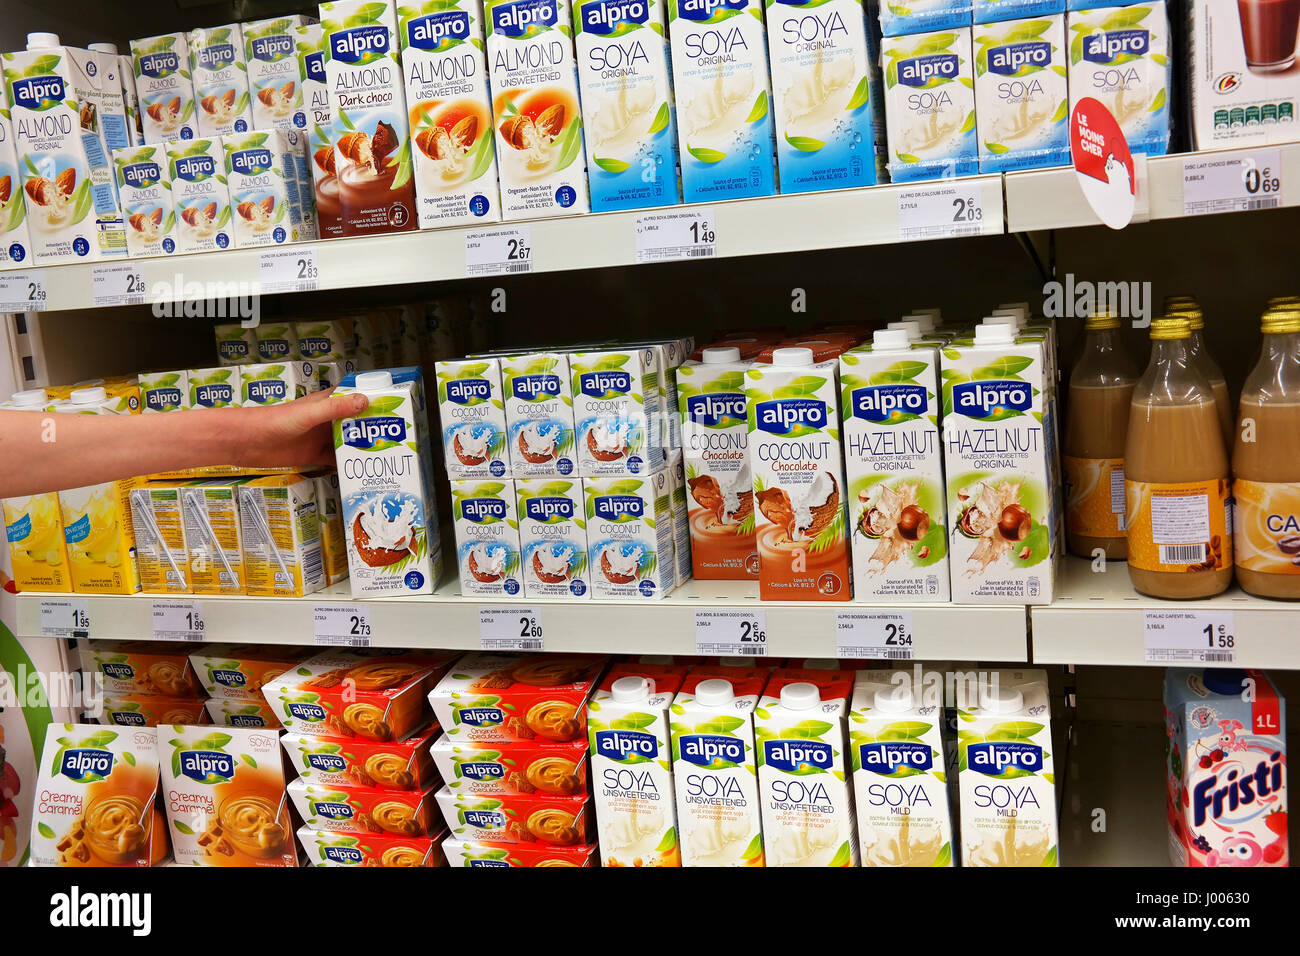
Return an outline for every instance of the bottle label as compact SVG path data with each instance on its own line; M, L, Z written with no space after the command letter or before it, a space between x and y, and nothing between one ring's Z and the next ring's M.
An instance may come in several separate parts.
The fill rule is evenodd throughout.
M1293 483L1267 483L1237 479L1233 486L1233 495L1236 501L1235 534L1236 564L1248 570L1276 574L1300 574L1300 522L1300 486Z
M1120 538L1124 536L1126 525L1124 460L1120 458L1100 459L1063 456L1063 461L1067 491L1066 516L1067 529L1070 533L1097 538Z
M1125 480L1127 515L1128 561L1131 566L1147 571L1184 572L1219 570L1232 566L1232 548L1229 487L1227 478L1173 483L1155 483Z

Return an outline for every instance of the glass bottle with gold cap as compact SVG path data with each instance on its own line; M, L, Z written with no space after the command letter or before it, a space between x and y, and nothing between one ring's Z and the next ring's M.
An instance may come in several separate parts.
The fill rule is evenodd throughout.
M1130 408L1125 454L1128 564L1131 581L1139 592L1161 598L1204 598L1224 591L1232 582L1232 540L1229 534L1229 462L1210 383L1194 362L1189 345L1191 330L1186 316L1170 316L1151 322L1152 353L1148 366L1135 385Z
M1236 504L1235 557L1237 581L1245 591L1264 597L1300 599L1300 303L1274 306L1262 318L1263 345L1261 356L1243 384L1232 458Z
M1124 506L1124 455L1131 401L1138 371L1123 347L1119 319L1109 312L1087 317L1081 356L1070 373L1063 460L1067 497L1065 510L1067 546L1071 553L1090 559L1099 548L1108 559L1123 560L1127 553Z
M1225 444L1230 447L1232 443L1233 415L1231 401L1225 377L1220 367L1209 354L1204 339L1204 313L1194 296L1171 296L1166 298L1166 316L1180 315L1188 319L1191 331L1188 347L1193 363L1197 365L1210 383L1216 402L1216 408Z

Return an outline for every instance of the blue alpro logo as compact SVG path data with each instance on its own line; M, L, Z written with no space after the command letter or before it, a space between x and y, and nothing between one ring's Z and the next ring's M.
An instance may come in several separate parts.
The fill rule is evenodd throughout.
M306 764L313 770L330 773L341 773L346 770L347 762L341 755L329 753L312 753L306 755Z
M702 767L708 767L718 761L739 764L745 762L745 745L742 740L726 736L705 734L689 734L679 737L678 751L681 758L692 764Z
M876 423L882 423L905 415L918 416L924 413L928 406L929 394L925 386L898 384L858 388L851 392L851 407L853 417Z
M507 820L505 813L492 810L465 810L460 812L466 825L485 830L499 830L505 827Z
M332 340L326 336L304 336L299 339L299 352L305 358L319 358L330 353L333 347Z
M1018 742L989 742L987 743L972 743L967 746L967 765L973 770L989 776L999 776L1012 769L1035 774L1043 769L1042 748L1036 745Z
M228 382L195 386L195 403L201 407L216 407L228 405L233 402L233 388Z
M106 662L101 665L101 670L106 678L118 680L127 680L134 679L135 673L133 668L129 664Z
M175 387L159 387L148 390L145 396L145 407L154 411L164 411L178 408L182 403L182 393L180 389Z
M644 501L640 496L630 495L602 495L595 498L593 504L593 512L596 517L611 521L622 522L641 519L644 509Z
M470 18L467 12L455 10L412 18L407 24L407 42L409 47L424 50L438 50L445 41L466 41L470 34Z
M326 83L325 64L324 52L307 53L303 58L304 75L306 79L319 83Z
M747 402L744 394L734 393L712 393L688 397L686 403L687 419L694 424L712 428L738 425L745 423L747 412Z
M834 749L828 744L813 740L776 739L764 741L764 762L776 770L793 774L806 766L826 771L833 769L836 763Z
M180 771L183 776L198 782L207 784L229 781L235 774L234 756L225 753L209 751L184 751L179 756Z
M279 379L267 379L265 380L251 380L246 383L246 391L248 400L258 404L266 404L285 400L287 396L287 383Z
M266 726L266 720L259 715L235 714L230 714L228 719L231 726L245 728L261 728Z
M648 760L657 758L659 750L656 735L637 731L625 730L598 731L595 735L595 748L596 754L621 763L631 757Z
M34 77L15 80L11 87L14 105L31 110L39 110L60 103L65 99L66 91L63 79L56 75L41 75Z
M828 420L826 403L818 399L802 398L798 399L782 399L759 402L755 408L755 421L759 430L778 435L787 435L797 431L802 434L825 427Z
M953 409L955 413L974 418L986 418L1004 412L1025 412L1033 406L1033 388L1028 382L1014 380L1000 381L984 381L955 384L952 389Z
M525 514L529 519L541 522L547 522L557 518L568 520L574 518L574 504L571 499L561 496L555 497L539 497L526 499L524 503Z
M492 30L509 37L519 37L529 33L530 29L556 26L557 10L553 0L518 0L512 3L500 4L492 9Z
M269 362L279 359L287 358L290 352L290 345L288 339L278 338L265 338L258 341L257 346L259 357Z
M745 10L748 5L748 0L679 0L679 14L681 18L697 22L709 20L719 9L725 9L741 11Z
M287 705L287 711L290 717L306 722L323 722L326 717L325 709L316 703L292 702Z
M228 43L221 43L200 47L195 52L195 68L213 71L222 70L233 65L235 61L235 50L233 45Z
M899 60L897 71L898 81L905 86L914 87L922 87L950 81L959 75L960 67L959 57L955 54L935 54Z
M329 846L324 848L325 859L339 865L359 865L363 860L363 854L358 848L347 846Z
M179 59L176 53L172 51L161 51L141 55L139 65L141 75L154 79L163 78L177 72L180 67Z
M123 183L134 188L143 188L149 186L157 185L161 179L161 171L158 163L148 162L128 164L122 168Z
M917 771L929 771L933 766L933 749L927 744L922 743L894 741L889 742L862 744L859 749L859 757L861 769L883 775L891 775L902 769Z
M504 721L504 715L501 709L493 707L464 707L455 711L456 723L473 727L489 727L501 725Z
M1083 59L1096 63L1111 63L1122 55L1141 56L1148 52L1150 44L1149 31L1141 29L1130 29L1090 34L1083 37Z
M246 684L246 677L242 671L231 669L212 669L211 674L213 682L221 686L229 688L243 688Z
M295 52L295 43L293 38L284 34L277 34L253 38L249 41L249 48L252 59L267 62L275 61L287 57Z
M354 64L364 60L372 60L389 52L390 42L388 30L384 24L361 26L336 32L330 34L330 51L332 58L346 64Z
M560 378L555 374L517 375L512 381L512 390L514 397L529 401L535 401L547 398L553 398L559 395L561 388Z
M313 815L336 821L341 820L350 820L354 815L354 809L346 803L331 801L321 801L311 803Z
M213 176L216 171L216 165L213 157L206 155L196 155L177 159L174 163L175 175L182 180L193 182Z
M473 859L468 861L468 867L473 868L505 867L508 868L512 865L505 860L491 859Z
M484 761L466 761L459 764L457 768L458 774L462 777L476 781L495 780L503 779L505 775L505 769L500 763Z
M500 498L466 498L461 501L461 512L464 519L481 524L504 520L507 514L507 504L505 500Z
M233 151L230 159L232 171L245 175L254 175L264 173L271 169L273 163L271 150L262 148L254 148Z
M580 374L579 379L579 389L581 393L589 397L600 399L610 398L630 393L632 389L632 379L628 373L620 371L600 371Z
M446 390L447 400L454 404L463 406L477 403L488 400L491 395L491 386L489 381L485 379L453 379L446 382Z
M75 782L81 783L110 776L115 759L113 753L107 750L83 748L75 748L64 751L59 766L59 773Z
M609 35L622 23L637 24L646 24L648 19L648 4L643 0L595 0L581 7L582 29L596 35Z
M146 719L144 714L133 711L110 711L112 723L117 725L124 726L142 727L146 726Z
M998 46L990 48L987 55L988 71L1000 75L1015 75L1023 68L1041 69L1051 65L1051 44L1047 42L1035 41Z
M371 449L382 443L396 443L403 442L407 439L406 420L399 416L379 416L375 417L350 419L344 422L341 427L342 441L348 446L361 449ZM387 444L383 447L391 447Z

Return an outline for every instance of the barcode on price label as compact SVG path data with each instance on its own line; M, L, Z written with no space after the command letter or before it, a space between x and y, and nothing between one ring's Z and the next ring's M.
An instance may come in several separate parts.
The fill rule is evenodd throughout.
M1217 665L1234 663L1240 643L1235 632L1233 611L1186 610L1182 611L1146 611L1144 618L1146 662L1156 664L1194 664Z
M367 610L363 607L356 605L318 605L313 608L313 634L315 644L322 646L366 647L371 646L372 632Z
M154 640L199 642L206 638L206 627L202 609L196 601L155 601L152 610L152 631Z
M1185 159L1183 164L1184 196L1184 214L1188 216L1271 208L1279 206L1283 187L1283 172L1278 149L1266 149L1243 154L1213 156L1209 158Z
M981 190L978 184L936 185L901 189L897 196L900 241L907 241L978 235L982 232L984 216Z
M536 608L520 606L498 608L480 607L480 646L482 650L499 651L542 651L546 645L542 617Z
M73 598L69 599L45 599L40 602L39 613L39 632L41 636L63 638L87 638L91 629L91 620L87 602L83 599Z
M29 312L44 311L47 297L44 271L31 272L8 272L0 273L0 312Z
M765 611L746 609L707 609L695 611L696 653L700 655L735 656L767 656L767 628Z
M313 291L319 288L320 273L315 248L305 246L300 248L270 251L261 253L259 280L262 293L306 291Z
M912 615L909 610L889 611L856 609L838 612L836 616L836 657L844 659L857 658L888 660L911 660L915 657Z
M505 275L531 272L532 266L531 229L525 225L511 228L465 233L466 275L473 276Z
M636 245L636 263L643 263L717 256L715 218L711 208L676 211L643 213L637 216L635 223Z
M95 307L105 307L144 304L145 300L145 285L142 273L137 265L129 264L118 264L104 265L93 265L91 274L92 288L92 300Z

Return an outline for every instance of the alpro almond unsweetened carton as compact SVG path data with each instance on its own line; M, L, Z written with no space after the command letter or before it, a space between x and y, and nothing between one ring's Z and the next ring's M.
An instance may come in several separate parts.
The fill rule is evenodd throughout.
M132 40L131 45L135 82L145 143L195 139L198 129L194 113L195 107L194 92L189 60L188 37L186 33L173 33Z

